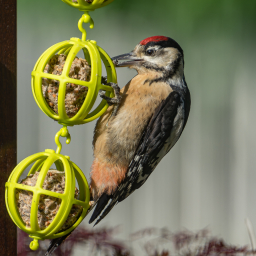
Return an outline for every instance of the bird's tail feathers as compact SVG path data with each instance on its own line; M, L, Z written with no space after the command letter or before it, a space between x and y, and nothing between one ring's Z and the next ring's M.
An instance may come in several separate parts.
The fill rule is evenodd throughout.
M44 256L49 256L59 247L57 246L61 246L59 245L63 243L62 242L66 240L68 236L69 237L71 234L70 232L69 234L58 238L52 240L49 247L48 247L47 251Z
M103 193L100 197L98 201L95 209L89 221L89 224L91 224L101 213L104 208L105 208L109 201L111 197L111 196L107 195L109 194Z
M94 226L98 224L112 209L118 202L117 203L117 199L111 199L111 200L110 202L104 210L103 212L99 217L94 225Z

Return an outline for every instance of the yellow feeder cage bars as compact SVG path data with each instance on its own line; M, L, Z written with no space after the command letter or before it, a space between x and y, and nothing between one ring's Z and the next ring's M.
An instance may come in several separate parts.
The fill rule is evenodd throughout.
M105 6L114 1L115 0L94 0L90 3L84 0L79 0L75 1L71 0L61 0L71 6L76 8L82 11L92 11L98 8L104 7Z
M38 240L51 239L57 238L65 235L69 233L78 226L85 216L89 207L89 202L90 196L88 184L84 175L77 165L70 161L69 157L60 154L56 154L53 150L45 150L45 152L37 153L25 159L18 164L11 174L6 184L6 190L5 194L6 200L6 207L11 218L18 227L30 235L30 237L35 240L31 242L30 247L33 250L37 250L39 246ZM45 229L41 230L38 224L38 219L37 217L39 201L41 195L43 195L61 199L61 204L56 215L51 223ZM63 194L46 190L42 188L45 178L50 168L55 163L57 169L65 171L65 189ZM17 206L16 199L17 189L28 191L33 193L30 216L30 227L26 226L19 213ZM73 205L78 205L83 207L81 215L79 217L71 227L64 231L57 233L67 219ZM30 186L18 183L21 176L30 164L33 164L27 176L35 173L38 170L40 173L35 186ZM79 199L74 198L76 181L79 186Z
M82 40L78 38L72 38L69 40L55 44L45 51L38 60L32 72L32 92L37 104L44 113L61 124L71 126L79 124L83 124L92 121L102 115L107 110L108 106L106 100L102 100L100 104L92 111L91 111L100 90L106 91L106 96L110 97L114 97L114 92L112 87L107 85L102 84L102 67L101 60L103 61L107 74L107 82L117 83L117 78L115 68L111 59L105 51L97 45L96 41L92 40L86 40L86 32L82 25L85 23L91 23L90 27L93 28L93 22L87 11L82 16L78 23L79 30L82 32ZM67 83L79 85L87 87L87 94L81 107L75 115L69 118L66 113L65 106L66 87ZM90 81L83 81L69 77L69 74L72 63L79 51L83 51L85 58L91 67L91 76ZM51 109L43 95L42 86L42 79L49 79L58 81L59 85L58 94L58 115ZM61 75L57 75L44 72L46 65L55 54L63 54L67 56Z

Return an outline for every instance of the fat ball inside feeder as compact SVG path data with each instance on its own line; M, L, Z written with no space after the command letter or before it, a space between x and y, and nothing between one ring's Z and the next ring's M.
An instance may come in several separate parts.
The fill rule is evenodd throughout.
M39 228L43 231L52 222L56 215L59 209L61 204L61 200L60 198L44 195L42 194L39 200L37 216ZM26 225L26 227L30 227L30 217L31 207L33 196L33 192L25 190L16 189L16 201L19 213L23 221ZM47 173L42 188L50 191L63 194L65 189L65 172L51 169ZM65 222L58 232L64 231L72 226L81 214L83 207L79 205L73 205L67 218ZM35 186L39 175L41 171L38 171L33 174L31 174L21 181L20 184L31 186ZM79 189L75 188L74 196L77 200L79 197Z
M65 106L65 110L68 117L71 117L75 115L81 107L84 101L88 91L88 87L72 83L66 83ZM42 87L43 95L46 101L53 111L58 115L58 100L59 82L58 80L43 78L42 81ZM90 81L91 75L91 68L87 61L81 58L75 57L70 68L69 75L70 78L77 79L83 81ZM43 72L60 76L62 74L65 63L67 56L63 54L56 54L50 59L45 68Z

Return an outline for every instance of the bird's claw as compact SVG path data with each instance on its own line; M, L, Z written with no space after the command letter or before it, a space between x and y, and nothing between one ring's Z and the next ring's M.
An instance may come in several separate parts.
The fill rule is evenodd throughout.
M91 210L93 207L95 203L95 201L89 201L89 206L88 210Z
M107 76L102 76L101 84L102 83L104 85L106 85L108 83L107 80Z
M99 90L99 96L103 99L107 101L108 105L115 105L112 113L111 116L115 116L119 108L121 101L120 89L118 85L116 83L110 82L108 84L106 77L102 77L102 84L110 86L114 89L115 97L112 98L105 95L105 91L101 90Z

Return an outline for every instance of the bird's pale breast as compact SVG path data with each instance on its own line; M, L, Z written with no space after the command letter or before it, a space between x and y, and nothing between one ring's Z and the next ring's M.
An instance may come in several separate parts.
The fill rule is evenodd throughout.
M144 82L155 77L150 77L146 74L135 76L121 91L122 93L122 100L120 108L116 116L109 119L112 107L101 117L97 123L95 130L94 147L94 153L95 157L101 157L115 163L128 167L129 164L134 154L140 139L144 130L155 110L162 100L163 100L169 95L172 90L168 84L164 83L153 83L149 85L149 82ZM102 139L98 140L99 136Z
M109 107L105 114L99 119L96 125L93 146L94 144L94 162L92 166L91 179L92 183L91 186L101 194L104 190L104 188L108 188L108 193L112 192L125 176L129 164L133 157L144 130L159 104L169 95L172 90L168 84L160 82L154 83L144 82L149 81L155 77L150 77L146 74L135 76L121 91L122 95L121 104L116 116L110 118L112 107Z

